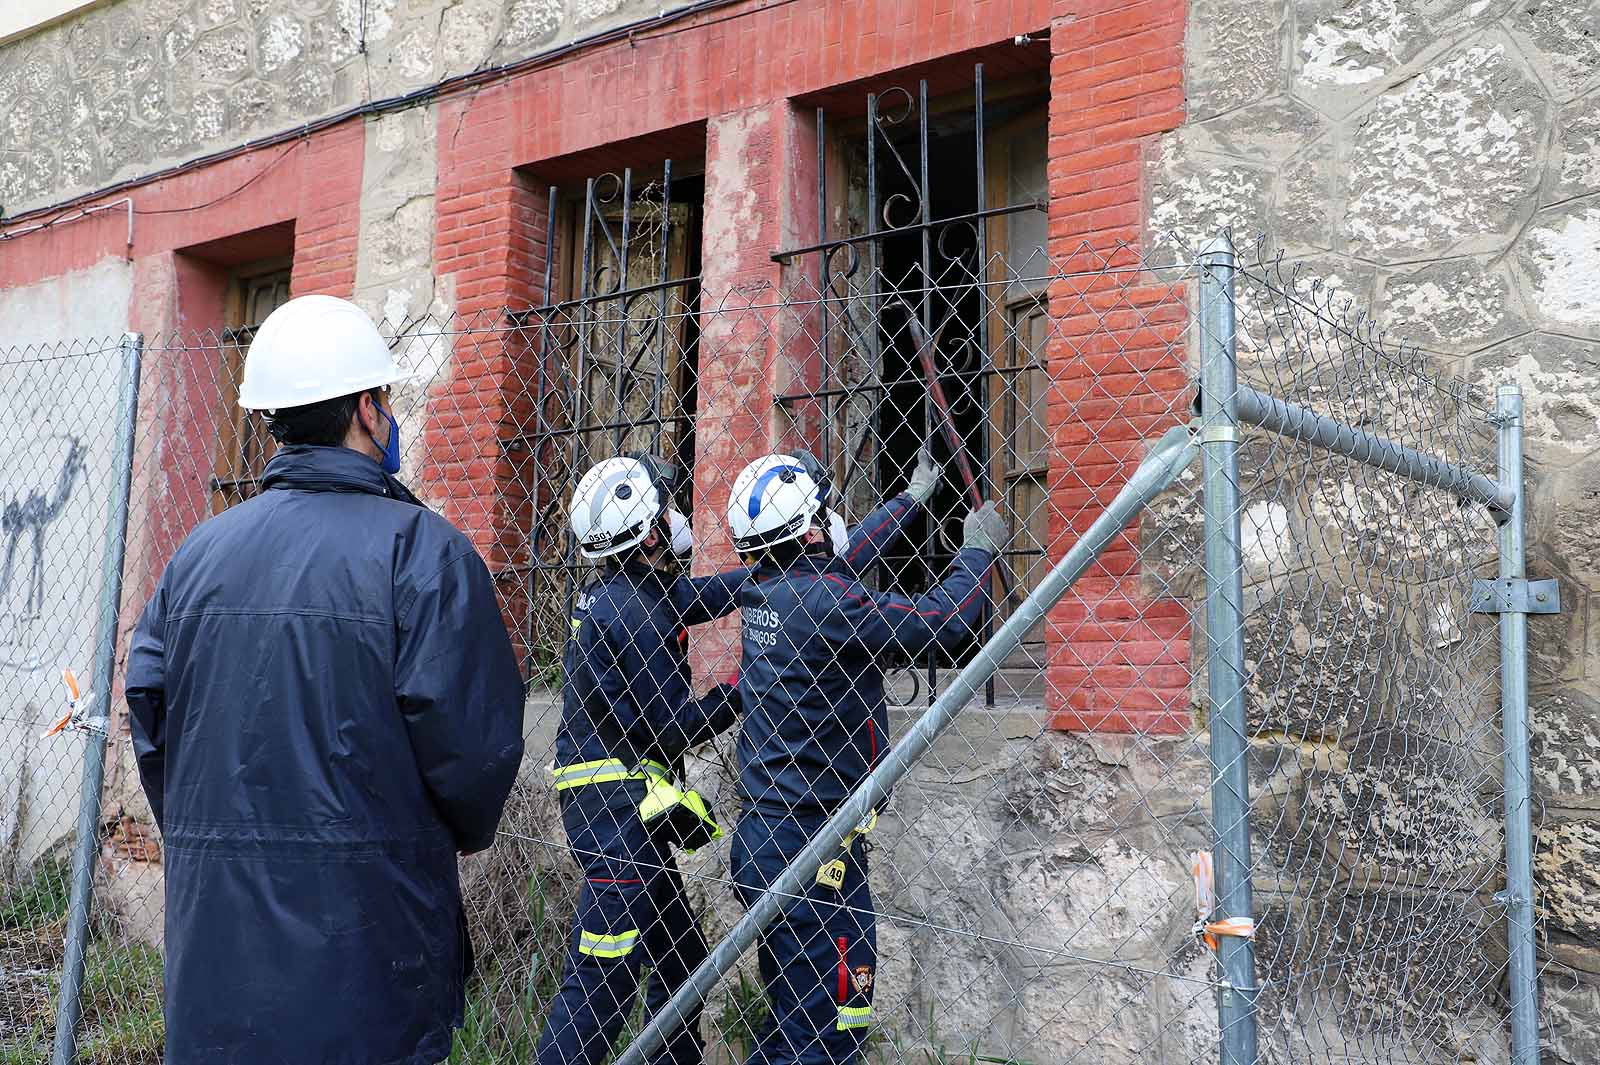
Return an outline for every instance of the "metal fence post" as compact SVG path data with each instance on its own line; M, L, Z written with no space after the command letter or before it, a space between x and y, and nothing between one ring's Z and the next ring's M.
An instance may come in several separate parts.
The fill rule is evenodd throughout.
M1243 604L1237 451L1239 435L1235 406L1237 381L1235 357L1234 249L1230 238L1222 233L1200 255L1201 430L1200 439L1203 462L1206 656L1210 707L1210 753L1213 771L1212 800L1216 853L1214 862L1216 918L1253 918L1244 687ZM1253 944L1248 937L1221 936L1217 949L1223 985L1219 991L1220 1065L1255 1065L1257 1059L1256 990Z
M1500 612L1501 666L1501 700L1504 770L1504 820L1507 885L1505 895L1511 1004L1512 1062L1516 1065L1539 1065L1539 1050L1532 854L1527 656L1527 613L1513 609ZM1519 384L1501 385L1497 403L1498 441L1498 470L1501 486L1513 496L1510 518L1499 525L1499 576L1503 582L1525 579L1525 509L1523 491L1523 398Z
M964 667L827 822L751 906L623 1052L614 1059L614 1065L643 1065L705 1000L721 978L735 966L769 924L802 897L823 862L836 853L849 832L881 804L898 781L909 773L1033 627L1042 622L1075 582L1154 497L1170 486L1193 460L1196 448L1187 426L1170 429L1144 458L1114 499Z
M110 712L129 510L143 335L125 332L120 345L122 360L113 488L107 520L92 685L94 704L85 734L85 755L73 863L69 912L52 1065L72 1065L75 1059L96 855L108 724Z

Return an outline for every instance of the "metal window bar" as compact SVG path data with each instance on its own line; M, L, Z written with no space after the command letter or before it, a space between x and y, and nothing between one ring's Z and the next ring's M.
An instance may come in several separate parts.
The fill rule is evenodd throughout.
M821 318L821 376L813 388L792 390L775 401L793 411L813 406L821 411L820 454L832 457L839 413L857 398L870 398L871 407L858 441L845 441L842 477L835 471L840 491L847 500L865 466L872 495L885 495L867 452L876 437L885 438L880 424L906 415L895 407L894 387L909 383L925 386L918 404L924 439L944 447L938 377L947 374L972 391L981 410L988 412L991 382L1043 369L1036 361L999 370L987 340L969 335L985 331L991 318L987 222L1028 211L1045 211L1039 201L989 206L986 170L984 71L981 62L973 68L973 101L968 116L972 122L975 184L971 195L975 210L935 216L930 147L933 120L925 78L913 90L896 86L868 95L866 99L864 232L829 237L825 157L827 114L819 107L818 243L773 251L773 262L797 264L815 255ZM936 379L926 380L927 368L911 367L918 377L834 385L839 368L831 346L830 312L833 308L850 347L873 354L880 376L885 372L883 344L859 336L853 305L859 305L874 331L885 331L884 311L899 305L922 329L912 343L920 349L920 337L934 335L935 345L927 360ZM938 346L946 324L956 321L959 302L973 295L979 307L976 322L960 322L969 333L967 348L977 351L977 364L968 371L938 365L951 357ZM888 279L883 270L885 241L908 237L915 239L919 258L914 272L901 279ZM960 444L974 453L977 493L992 497L990 442L981 434ZM918 562L923 585L935 583L932 562L942 549L932 520ZM895 192L880 201L879 166L906 182L910 191ZM939 658L931 653L924 664L929 698L939 689ZM970 233L973 246L967 250L950 244L952 234ZM835 272L832 261L838 252L847 255L845 268ZM892 580L887 564L879 564L879 583ZM914 136L896 136L915 117ZM993 683L985 691L986 705L995 705ZM963 457L952 453L946 459L955 467ZM983 635L992 631L992 619L984 620ZM1009 596L1009 583L1002 572L1000 579ZM946 308L936 312L935 296Z
M508 325L520 330L538 330L532 427L505 437L505 446L531 453L530 495L536 507L529 534L530 562L508 564L501 572L510 575L562 571L562 601L572 604L580 568L574 539L564 531L556 535L550 527L564 512L561 483L573 479L594 460L591 441L597 433L609 436L611 454L622 453L629 430L648 429L651 449L659 452L668 426L682 433L693 428L693 415L663 413L668 393L666 374L674 344L668 329L694 313L694 301L675 308L672 300L698 291L698 275L673 276L672 159L663 161L661 178L636 195L633 168L586 179L575 230L576 294L557 301L554 268L561 225L559 190L550 185L547 194L545 262L541 306L507 312ZM652 203L659 212L659 232L644 235L660 241L651 282L631 283L632 250L640 245L635 205L652 197L652 188L659 191ZM610 348L609 410L596 409L590 376L599 352ZM641 417L628 410L639 363L650 357L649 414ZM531 654L538 600L536 578L530 577L527 612L524 622ZM541 544L553 540L563 543L559 563L537 562ZM606 271L615 271L613 282L607 285ZM629 341L642 341L630 353Z

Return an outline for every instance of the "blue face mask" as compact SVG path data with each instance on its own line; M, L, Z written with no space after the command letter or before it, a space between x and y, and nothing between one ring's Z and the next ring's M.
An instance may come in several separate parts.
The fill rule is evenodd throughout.
M387 446L380 444L375 436L371 437L375 445L379 446L382 453L381 468L386 474L395 475L400 471L399 427L396 420L391 412L379 406L379 411L384 414L388 421L390 429Z

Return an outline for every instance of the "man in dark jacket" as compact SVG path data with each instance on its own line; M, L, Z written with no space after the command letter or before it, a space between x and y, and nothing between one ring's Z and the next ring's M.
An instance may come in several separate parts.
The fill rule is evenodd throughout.
M564 662L563 715L556 739L556 784L571 852L585 872L560 992L545 1022L537 1053L538 1065L596 1065L606 1059L634 1003L643 964L652 966L644 1010L652 1016L705 957L708 947L688 901L672 849L677 829L645 822L648 796L683 776L683 753L733 725L738 709L737 691L719 684L703 698L694 698L686 653L687 627L729 614L751 570L739 569L700 578L674 576L670 558L687 554L693 542L685 519L671 507L673 480L664 463L645 455L604 460L583 476L569 509L573 531L584 556L601 564L602 572L578 596ZM927 458L904 492L867 517L848 541L837 532L843 562L854 569L869 567L935 485L939 470ZM696 1011L653 1059L663 1065L698 1065L705 1056Z
M872 591L829 557L830 536L820 519L830 494L826 476L803 458L776 454L750 464L736 481L729 503L729 525L736 549L759 569L740 592L742 656L738 691L744 715L737 747L741 812L732 847L733 879L746 906L766 890L873 768L888 746L882 660L886 651L914 657L935 646L950 648L974 635L986 601L982 583L1005 536L1005 523L992 503L968 514L962 546L943 582L916 599ZM875 925L863 836L873 828L872 818L859 825L838 856L820 870L815 884L764 932L757 958L772 1009L748 1065L845 1065L858 1059L873 1019L871 1005L877 963Z
M258 496L197 527L173 556L140 620L130 651L126 689L140 776L164 839L166 886L166 1031L168 1064L290 1062L324 1065L433 1065L448 1056L472 963L457 876L457 855L488 848L522 756L522 685L490 577L468 539L399 486L399 429L386 409L385 387L400 377L384 341L358 307L329 297L303 297L281 307L263 325L247 358L240 404L269 412L271 431L284 445L267 465Z

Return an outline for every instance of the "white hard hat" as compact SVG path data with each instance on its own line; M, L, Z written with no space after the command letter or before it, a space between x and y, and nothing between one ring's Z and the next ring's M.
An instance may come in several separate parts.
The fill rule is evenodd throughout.
M728 504L728 523L733 545L739 552L748 552L798 538L806 533L825 501L827 490L826 481L810 456L775 454L750 462L735 480Z
M606 460L591 468L580 481L569 505L569 521L581 551L586 558L595 559L617 554L642 542L665 510L668 499L645 463L632 457L619 457Z
M366 313L349 301L325 295L295 297L272 312L258 329L247 353L239 394L239 406L254 410L275 410L297 407L393 384L406 376L398 367L388 345Z

